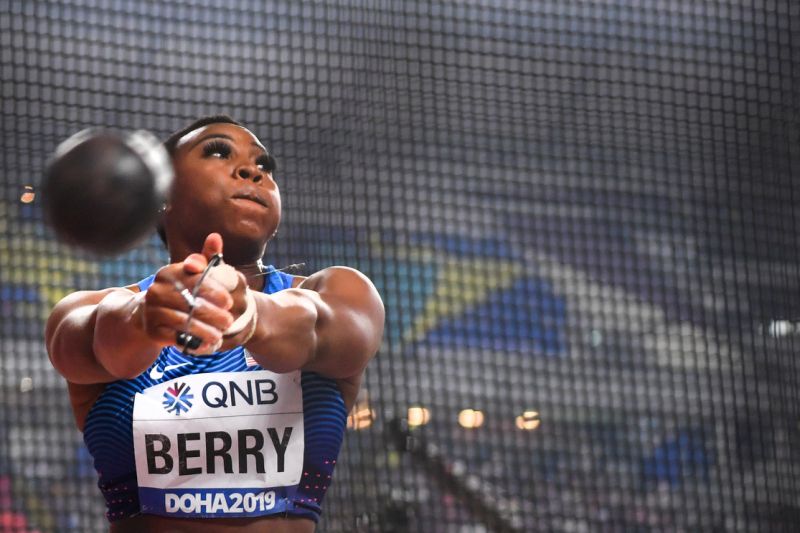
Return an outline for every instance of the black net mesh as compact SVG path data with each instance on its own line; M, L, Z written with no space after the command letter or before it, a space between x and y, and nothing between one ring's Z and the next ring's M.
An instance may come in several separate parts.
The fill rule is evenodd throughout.
M102 260L58 244L43 223L37 190L45 160L59 141L85 126L148 130L164 136L198 116L225 111L251 127L279 158L285 220L266 257L276 267L305 261L307 273L338 263L365 271L381 291L388 312L384 346L368 369L318 530L323 531L790 531L800 522L800 398L797 185L800 162L800 4L792 0L600 0L436 1L344 0L0 1L0 59L2 99L0 306L0 531L101 531L107 528L92 462L72 421L65 384L50 365L43 346L43 323L53 304L70 291L133 283L165 263L166 255L156 237L124 256Z

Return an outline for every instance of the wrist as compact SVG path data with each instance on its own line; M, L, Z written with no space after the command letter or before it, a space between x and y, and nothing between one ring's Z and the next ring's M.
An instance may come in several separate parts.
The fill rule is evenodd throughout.
M132 293L126 289L118 289L109 294L97 305L93 341L93 349L97 362L110 374L116 378L127 378L134 377L146 369L156 357L160 347L146 335L144 320L144 293Z
M146 329L144 307L146 292L142 291L142 292L135 293L126 306L127 310L127 318L126 322L135 330L144 333Z
M250 289L246 287L245 294L246 308L242 313L223 333L223 339L227 341L235 339L237 345L242 345L249 341L255 332L258 321L258 312L254 292Z

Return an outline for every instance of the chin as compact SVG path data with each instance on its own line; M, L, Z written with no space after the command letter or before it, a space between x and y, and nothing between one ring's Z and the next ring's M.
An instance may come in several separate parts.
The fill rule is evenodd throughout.
M274 232L265 233L263 227L239 227L232 231L224 231L220 232L223 238L223 255L227 263L234 264L243 264L257 260L262 258L267 244Z
M223 234L223 256L226 263L237 265L253 262L259 259L263 256L266 246L266 241L255 239L251 236L247 237Z

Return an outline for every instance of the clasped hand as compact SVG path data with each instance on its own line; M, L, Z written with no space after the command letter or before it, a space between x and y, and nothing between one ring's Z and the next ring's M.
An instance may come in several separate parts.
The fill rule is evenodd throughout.
M145 294L141 312L142 325L149 338L163 346L181 344L186 353L208 354L221 349L229 349L237 345L238 334L231 337L225 336L225 332L246 309L247 282L245 276L229 267L211 267L212 271L219 268L225 268L224 275L203 275L204 271L215 256L222 253L222 238L218 233L211 233L205 240L202 252L191 254L182 261L164 266L157 272L154 282Z

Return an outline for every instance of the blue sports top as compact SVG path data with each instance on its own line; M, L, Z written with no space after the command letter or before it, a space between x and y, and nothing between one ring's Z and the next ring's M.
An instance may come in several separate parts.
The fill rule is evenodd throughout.
M248 517L276 515L319 519L323 497L330 483L344 434L347 415L343 398L335 380L300 370L279 375L261 368L242 346L205 356L186 356L173 346L163 349L151 367L136 378L108 383L90 410L84 427L84 439L99 475L98 485L107 501L107 518L112 522L142 513L176 517ZM270 268L264 292L271 294L291 287L293 277ZM154 275L138 283L143 292L153 283Z

